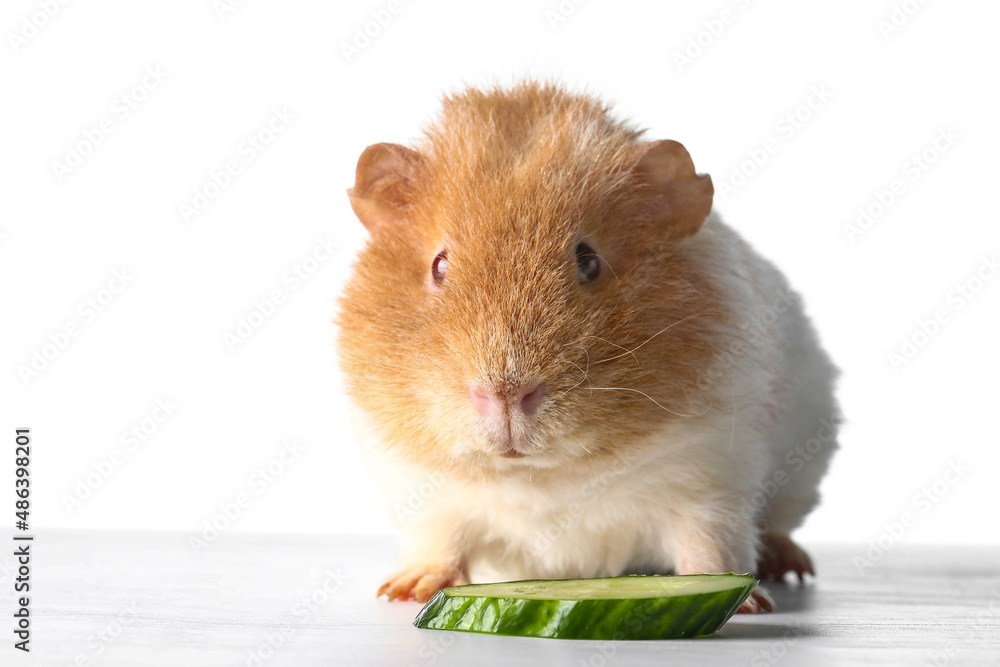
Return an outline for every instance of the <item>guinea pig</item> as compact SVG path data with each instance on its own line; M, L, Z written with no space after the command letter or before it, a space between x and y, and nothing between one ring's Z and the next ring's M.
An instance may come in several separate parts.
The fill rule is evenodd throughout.
M338 301L337 346L356 437L400 533L400 568L377 591L390 599L426 601L440 588L469 582L611 576L632 573L753 573L763 580L815 573L810 558L789 536L818 502L818 486L835 448L839 413L834 396L835 370L787 280L714 213L712 180L696 171L687 150L674 140L646 140L640 130L614 116L607 103L550 82L525 81L511 86L464 90L444 97L441 113L412 147L383 143L367 147L358 162L349 203L369 234ZM759 586L740 611L770 611L770 596Z

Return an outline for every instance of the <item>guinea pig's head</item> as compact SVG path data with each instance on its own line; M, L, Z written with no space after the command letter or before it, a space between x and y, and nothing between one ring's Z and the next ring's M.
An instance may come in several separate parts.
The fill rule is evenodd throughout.
M353 268L340 304L338 346L349 391L383 442L409 458L444 469L490 471L550 467L607 456L667 422L691 417L707 408L707 400L696 380L713 351L710 315L721 311L711 280L686 251L711 209L713 190L710 178L697 174L685 148L674 141L641 141L638 131L613 119L600 101L531 82L512 89L470 90L445 99L443 112L413 149L389 143L369 146L360 157L349 201L371 236Z

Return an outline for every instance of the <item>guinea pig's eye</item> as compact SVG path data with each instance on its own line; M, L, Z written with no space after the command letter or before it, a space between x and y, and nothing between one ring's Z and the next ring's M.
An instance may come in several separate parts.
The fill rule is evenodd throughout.
M586 283L594 280L599 276L600 272L601 263L599 258L591 247L585 243L579 243L575 249L577 269L577 278L580 283Z
M447 259L447 252L445 249L435 257L432 263L431 271L433 280L435 284L439 285L444 282L446 277L448 260Z

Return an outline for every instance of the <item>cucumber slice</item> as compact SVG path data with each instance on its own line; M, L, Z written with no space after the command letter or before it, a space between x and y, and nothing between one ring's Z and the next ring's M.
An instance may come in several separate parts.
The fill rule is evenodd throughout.
M414 625L419 628L547 638L612 640L665 639L695 637L713 634L732 616L757 585L757 580L749 575L725 574L700 574L671 576L627 576L589 579L533 580L486 584L475 584L445 588L436 593L415 618Z

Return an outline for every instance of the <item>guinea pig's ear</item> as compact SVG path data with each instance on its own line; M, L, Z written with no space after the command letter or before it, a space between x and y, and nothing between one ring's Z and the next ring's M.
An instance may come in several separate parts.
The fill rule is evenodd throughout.
M402 222L406 209L412 202L415 185L420 176L423 160L417 152L397 144L379 143L367 147L360 157L357 165L355 186L347 191L353 210L372 235Z
M696 173L689 153L682 144L671 140L662 140L639 145L635 150L641 154L631 172L642 181L649 185L657 195L652 204L655 216L661 219L680 235L685 236L692 234L699 229L711 211L714 189L711 179L707 174L700 175Z

